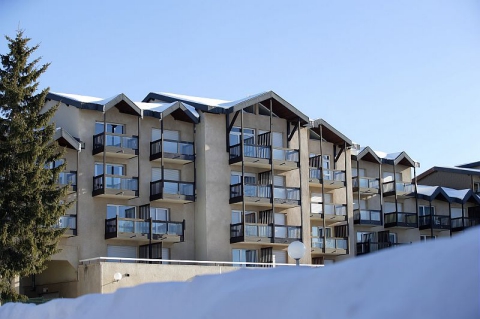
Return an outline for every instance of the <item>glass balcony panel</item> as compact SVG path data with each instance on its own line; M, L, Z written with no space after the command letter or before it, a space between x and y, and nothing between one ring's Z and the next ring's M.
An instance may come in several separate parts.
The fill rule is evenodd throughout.
M246 225L245 228L245 235L248 237L258 237L258 229L256 225Z
M317 248L322 249L323 247L323 238L313 237L312 238L312 246L313 248Z
M175 154L179 153L178 147L178 143L173 141L165 141L164 139L164 152L167 153L173 153Z
M76 173L66 172L61 172L59 175L58 183L62 185L76 185Z
M167 234L172 235L176 235L181 236L183 231L183 224L179 223L173 223L169 222L168 225L168 229Z
M272 229L270 226L266 225L258 225L258 235L259 237L268 238L272 237Z
M279 199L286 199L287 197L287 190L285 188L281 188L275 187L274 190L274 198Z
M162 235L167 233L167 223L165 222L153 222L152 225L152 232L153 234Z
M275 237L278 238L287 238L287 228L284 226L275 226Z
M333 238L326 238L326 248L335 249L336 247L336 240Z
M370 218L371 220L380 222L381 220L381 212L379 211L370 211L370 216L371 216Z
M347 240L343 239L336 239L336 248L343 249L347 250Z

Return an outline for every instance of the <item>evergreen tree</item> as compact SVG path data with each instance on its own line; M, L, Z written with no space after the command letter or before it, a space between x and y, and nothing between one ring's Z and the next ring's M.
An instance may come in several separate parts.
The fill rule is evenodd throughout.
M46 262L57 250L57 244L63 230L53 228L60 216L64 215L68 205L63 204L61 200L66 194L66 187L59 187L56 181L65 164L51 170L48 164L63 157L62 151L53 140L55 129L54 125L49 123L57 108L42 111L49 88L38 92L38 77L47 70L49 63L37 67L40 57L29 62L30 56L37 50L38 46L28 47L29 38L24 37L23 31L17 31L15 39L6 36L10 53L1 56L0 79L0 300L16 300L25 298L12 289L11 282L17 276L26 276L42 272L46 267Z

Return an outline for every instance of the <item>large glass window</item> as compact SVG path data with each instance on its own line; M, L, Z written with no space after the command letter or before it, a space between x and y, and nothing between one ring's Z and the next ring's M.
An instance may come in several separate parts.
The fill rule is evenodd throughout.
M150 207L150 218L152 218L152 220L163 221L169 221L169 210L166 208L158 208Z
M419 205L419 216L424 216L435 215L435 208L433 205L432 207L423 205Z
M106 123L106 133L120 134L124 134L125 132L125 128L123 124ZM95 134L98 134L103 133L104 129L104 122L96 122L95 125Z
M109 175L125 175L125 166L121 164L111 164L107 163L106 166L106 174ZM95 176L98 176L103 174L103 167L104 167L103 163L95 163Z
M230 146L232 146L240 143L241 139L241 131L240 127L233 127L230 133L229 138ZM255 130L253 129L247 128L243 128L244 140L246 143L251 144L255 144Z
M115 205L108 204L107 207L107 219L114 218L117 216L121 218L136 218L136 210L135 206L131 206Z
M238 249L232 249L232 261L235 262L257 262L257 252L256 250Z

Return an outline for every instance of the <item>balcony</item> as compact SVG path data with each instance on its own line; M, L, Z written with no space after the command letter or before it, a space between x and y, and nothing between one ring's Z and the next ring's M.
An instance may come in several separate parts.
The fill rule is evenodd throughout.
M377 194L379 194L380 190L380 182L378 178L363 177L359 177L357 176L352 179L353 188L353 192L360 192L360 194L368 197Z
M117 216L117 217L105 220L105 239L114 239L135 241L142 242L149 242L151 233L151 242L167 242L174 243L183 242L184 240L185 221L181 222L161 221L146 219L121 218Z
M450 217L448 216L436 215L431 216L429 215L423 215L425 216L420 216L418 217L419 223L419 229L421 230L425 229L444 230L450 230Z
M344 255L348 253L348 238L343 238L325 237L327 238L319 237L312 237L312 255L320 254L339 255Z
M150 161L158 161L163 157L164 162L168 162L182 164L186 164L192 162L195 158L194 143L190 142L170 140L164 139L162 148L162 139L150 142Z
M452 232L461 231L467 228L480 225L480 218L474 217L460 217L456 218L452 218L451 221L451 230Z
M354 210L354 224L358 225L371 226L373 227L382 225L382 212L379 210L368 210L362 209L360 210L356 209L358 210Z
M93 189L92 196L96 196L114 198L123 198L130 199L138 197L138 177L128 177L117 175L107 175L104 174L93 177Z
M346 205L342 204L324 204L325 213L321 212L323 211L315 212L311 212L310 218L313 220L322 221L324 218L326 222L331 223L346 221L347 219L347 209Z
M66 216L61 216L58 221L54 226L53 224L53 228L60 229L65 229L65 231L63 234L64 237L68 237L75 236L77 235L76 222L76 215L64 215Z
M138 156L138 136L129 136L122 134L105 133L101 133L93 136L93 155L103 155L103 152L106 152L106 155L110 157L122 158L129 159Z
M360 242L356 244L356 254L357 256L366 254L378 251L380 250L398 246L402 245L404 245L399 243L383 242Z
M411 183L399 182L390 181L390 182L383 183L383 195L386 196L394 196L395 194L400 197L406 197L410 194L414 192L415 192L415 185Z
M231 224L230 229L231 237L230 242L233 243L244 242L263 243L267 243L290 244L290 243L301 239L301 226L276 225L272 224L264 224L246 223L245 225L241 222L236 224Z
M195 184L192 182L186 182L167 180L159 180L150 183L150 201L160 201L178 203L189 203L195 201Z
M73 193L77 191L77 172L75 171L72 171L68 172L63 172L59 173L58 182L58 184L62 186L67 186L68 184L67 193L69 193L69 194Z
M346 186L345 179L345 171L343 170L322 169L318 168L314 168L310 167L309 176L309 182L310 186L314 187L318 187L322 186L327 189L336 189L341 188Z
M298 168L299 166L299 151L295 149L277 148L265 145L248 144L244 144L243 152L245 165L251 167L255 167L267 169L270 169L273 160L274 169L286 171ZM230 146L229 151L230 156L229 163L234 165L237 164L241 164L242 159L241 144Z
M384 216L385 221L384 226L384 228L396 227L399 228L416 228L418 227L417 222L417 214L415 213L396 212L393 212L389 213L385 213Z
M230 204L238 203L243 201L260 206L271 206L272 202L279 207L284 207L286 208L298 206L300 205L300 188L273 186L273 199L272 196L272 185L245 184L239 183L238 184L230 185Z

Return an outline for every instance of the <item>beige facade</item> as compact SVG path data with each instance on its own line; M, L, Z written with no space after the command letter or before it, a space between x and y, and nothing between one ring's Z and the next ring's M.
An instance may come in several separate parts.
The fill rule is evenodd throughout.
M369 149L360 150L345 136L324 120L312 121L272 91L234 102L199 99L163 94L150 93L143 102L134 103L122 94L107 100L63 94L49 93L46 108L60 103L54 121L64 135L56 138L61 146L66 146L67 175L63 183L70 187L66 200L75 202L59 225L67 229L58 247L62 250L51 259L45 272L21 281L21 291L29 296L72 297L88 293L107 293L121 287L156 281L184 281L201 274L218 273L234 270L227 262L272 264L295 263L287 254L288 244L299 239L306 245L306 255L299 261L304 264L326 264L400 244L410 244L434 236L450 236L450 228L444 229L424 223L419 229L419 206L423 215L435 209L435 214L445 216L450 221L452 207L456 209L458 202L451 202L442 195L429 201L416 196L415 163L406 153L378 154ZM475 196L461 204L460 210L478 206ZM116 272L129 275L117 283L112 279ZM196 265L193 261L213 261L219 265ZM157 259L193 262L161 264ZM114 258L110 260L94 259L100 257ZM147 260L156 259L154 265Z

